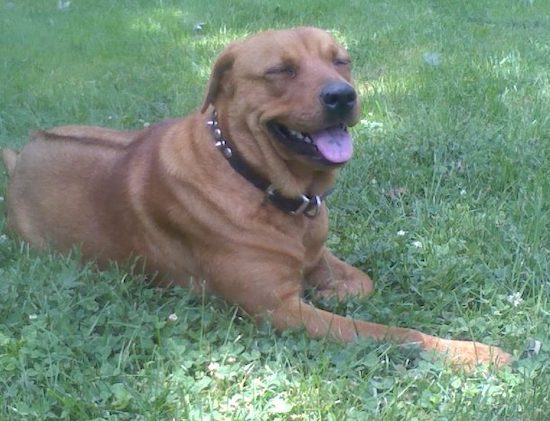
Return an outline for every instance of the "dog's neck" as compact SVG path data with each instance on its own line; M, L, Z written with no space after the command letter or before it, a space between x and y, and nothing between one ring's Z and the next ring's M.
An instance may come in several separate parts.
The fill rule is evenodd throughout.
M323 173L319 172L320 177L313 177L313 181L318 183L309 186L309 188L297 193L293 192L289 193L278 189L278 187L273 181L261 174L250 165L231 140L224 136L218 118L217 110L213 110L207 124L210 128L214 141L216 147L237 173L238 173L257 188L261 190L265 193L266 201L271 202L274 206L287 213L294 215L304 215L310 217L316 217L319 213L323 200L334 190L331 187L334 176L332 173L328 173L328 177ZM286 170L293 175L301 170L298 165L293 172L291 167ZM326 187L322 190L319 190L320 187ZM309 193L312 191L316 193Z

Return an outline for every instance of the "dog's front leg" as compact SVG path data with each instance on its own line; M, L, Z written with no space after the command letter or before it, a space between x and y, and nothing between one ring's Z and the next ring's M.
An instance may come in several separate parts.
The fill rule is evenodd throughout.
M317 338L325 337L342 342L350 342L359 337L371 338L375 340L385 340L418 346L422 349L446 353L451 361L466 368L472 368L478 363L494 364L498 366L511 362L511 356L498 348L475 342L443 339L412 329L395 327L343 317L315 307L303 301L298 261L283 253L258 254L256 249L248 252L241 251L242 260L235 256L229 261L222 259L223 265L212 264L206 269L225 268L225 270L211 273L210 279L218 279L211 286L212 291L240 307L258 320L267 318L277 330L304 327L310 336ZM350 280L352 285L358 285L367 288L371 287L370 279L357 270L339 261L325 249L323 254L331 269L341 271L338 278ZM328 267L316 265L317 275L325 273Z
M297 296L287 298L280 306L270 312L271 321L278 330L303 326L311 337L328 337L337 341L350 342L359 336L379 340L390 340L402 344L416 345L425 350L430 350L445 353L452 363L467 369L472 369L477 363L493 364L497 367L511 362L511 356L497 347L490 346L475 342L449 340L436 337L411 329L388 326L376 323L361 321L340 316L314 307L306 303Z
M314 266L305 273L305 279L309 285L317 290L317 293L324 297L335 296L342 299L348 296L365 296L371 293L374 287L373 282L365 273L342 261L335 256L325 247L324 247L318 260Z

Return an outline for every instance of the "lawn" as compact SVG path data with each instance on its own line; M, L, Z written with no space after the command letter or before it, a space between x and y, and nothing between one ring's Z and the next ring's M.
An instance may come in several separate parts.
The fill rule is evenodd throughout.
M368 299L316 303L344 315L417 329L445 337L472 339L498 345L517 356L513 365L498 371L458 372L416 350L364 340L346 346L309 338L301 331L276 334L266 325L259 326L217 298L194 295L183 289L156 290L118 267L103 271L79 261L78 255L38 254L7 232L0 215L0 420L21 420L548 420L550 403L550 2L539 0L436 1L330 0L278 1L103 0L89 1L4 0L0 5L0 146L21 147L32 129L70 123L92 124L118 128L137 128L168 117L184 115L200 105L212 61L227 42L258 30L308 24L327 28L350 50L363 105L362 121L353 130L356 154L341 174L330 204L332 229L328 244L339 256L369 273L377 282L377 292ZM0 212L3 216L6 175L0 171ZM543 344L539 353L525 353L529 340Z

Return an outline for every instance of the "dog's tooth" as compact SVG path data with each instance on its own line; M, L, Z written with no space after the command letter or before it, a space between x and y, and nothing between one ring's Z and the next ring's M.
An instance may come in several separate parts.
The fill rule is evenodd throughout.
M297 132L298 131L290 130L289 128L289 132L291 136L296 138L300 139L302 138L301 133Z

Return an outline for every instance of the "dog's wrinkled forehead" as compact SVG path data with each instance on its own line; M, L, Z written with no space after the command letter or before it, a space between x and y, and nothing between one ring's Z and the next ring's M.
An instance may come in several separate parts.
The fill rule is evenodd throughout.
M346 50L327 32L321 29L307 27L287 30L271 31L259 33L248 38L241 42L239 47L240 53L236 60L235 65L242 68L245 67L258 68L258 66L266 66L282 61L298 61L307 57L316 57L320 59L331 60L340 55L348 56Z

